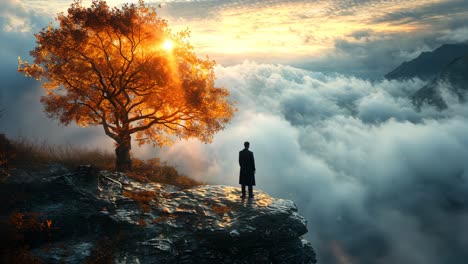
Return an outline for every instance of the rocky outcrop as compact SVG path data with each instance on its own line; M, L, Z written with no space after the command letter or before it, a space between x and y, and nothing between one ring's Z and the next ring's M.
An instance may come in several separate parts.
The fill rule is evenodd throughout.
M238 187L206 185L184 190L180 190L173 186L155 183L141 183L130 179L123 174L96 170L89 167L83 167L77 172L63 174L64 169L55 164L46 172L31 173L14 171L12 176L0 185L1 200L8 202L1 212L1 218L9 224L11 230L4 230L7 234L20 233L21 243L29 245L32 257L41 259L45 263L151 263L316 263L315 254L309 242L300 237L307 232L306 221L298 212L292 201L274 198L261 191L255 191L255 198L242 200ZM18 244L17 236L11 236L9 245L4 245L6 249Z

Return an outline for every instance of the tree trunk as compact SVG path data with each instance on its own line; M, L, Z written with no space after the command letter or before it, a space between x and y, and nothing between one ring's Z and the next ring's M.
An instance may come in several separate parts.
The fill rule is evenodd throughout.
M120 142L117 142L117 146L115 150L116 156L116 165L115 163L116 170L121 172L130 171L132 167L132 163L130 154L131 148L131 136L129 135L122 135L124 136L120 136Z

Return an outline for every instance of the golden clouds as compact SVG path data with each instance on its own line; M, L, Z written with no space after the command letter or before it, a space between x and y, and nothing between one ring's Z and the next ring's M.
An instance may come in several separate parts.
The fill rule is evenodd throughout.
M191 19L169 19L170 23L177 28L182 29L188 27L192 30L192 42L199 52L209 54L254 55L283 55L298 56L307 55L312 56L333 48L336 39L352 39L352 33L361 30L382 34L403 33L416 31L428 26L422 22L408 20L407 22L394 19L378 19L382 17L401 16L405 16L407 11L421 8L439 2L434 0L410 1L394 0L396 1L371 1L367 3L353 3L349 1L292 1L288 2L272 1L268 4L262 2L245 6L233 5L228 5L218 10L214 16L198 17ZM178 14L169 14L176 17Z
M224 56L237 56L241 57L262 56L314 56L333 49L337 39L344 39L350 41L364 41L391 34L400 33L409 34L426 30L430 30L437 24L444 21L456 14L461 17L468 14L467 8L460 8L457 1L445 0L420 0L416 1L398 0L376 0L370 1L326 0L309 1L293 0L278 0L228 1L221 0L217 1L165 1L159 14L168 19L171 26L177 30L189 28L192 32L191 40L198 54L208 54L215 57ZM358 40L353 37L353 33L362 30L373 32L371 36ZM109 5L119 5L126 2L136 2L136 0L108 0ZM43 0L21 0L27 5L37 6ZM147 0L146 3L157 3L152 0ZM59 0L51 0L49 6L55 1L64 2Z

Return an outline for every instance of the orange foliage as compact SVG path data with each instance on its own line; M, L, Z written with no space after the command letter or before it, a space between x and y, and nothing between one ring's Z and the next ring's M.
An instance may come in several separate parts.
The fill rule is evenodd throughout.
M161 162L158 158L153 158L155 159L143 160L135 159L133 162L133 167L132 171L126 173L129 177L137 180L141 182L155 182L168 184L173 185L180 187L184 189L191 188L198 185L201 185L202 183L181 174L172 166L167 165L165 162Z
M152 223L159 223L168 219L170 217L168 216L163 216L156 218L152 220Z
M20 231L33 230L37 231L39 230L43 230L45 226L43 222L39 220L39 213L29 212L24 213L20 212L14 212L16 213L12 213L9 217L9 223L16 228L16 230Z
M44 79L43 86L48 92L41 100L49 117L56 118L65 125L74 122L81 126L102 125L106 134L116 141L118 156L121 151L128 160L131 147L130 135L135 134L139 144L150 143L161 146L172 143L174 136L184 139L194 137L206 142L210 142L214 134L223 128L230 120L235 110L229 101L229 92L224 88L215 88L214 61L197 57L188 41L189 31L173 33L168 26L167 21L158 17L155 8L145 5L142 0L137 4L127 4L119 8L111 8L102 0L94 0L90 8L83 7L80 1L76 0L68 10L68 14L58 14L59 27L55 27L51 24L35 35L38 45L30 54L34 59L34 65L19 59L18 70L28 76L39 80ZM171 39L172 49L165 49L162 44Z
M44 213L30 212L12 212L3 224L1 228L2 239L0 245L0 263L44 263L39 257L35 256L31 250L31 245L43 239L44 235L47 235L49 243L52 237L53 231L59 229L53 225L56 223L49 219L46 219ZM47 250L47 248L42 248L42 250Z
M55 229L52 225L53 225L53 221L49 219L41 220L43 219L43 215L39 213L33 212L15 212L9 215L8 223L12 226L18 231L41 231Z
M221 216L228 212L232 210L232 209L227 206L217 205L213 205L212 208L213 212L214 212L219 215Z
M154 224L159 223L165 221L169 219L173 219L177 218L177 214L165 214L167 215L163 215L153 219L152 222Z
M52 227L52 220L46 220L46 224L48 229L51 229Z
M137 222L138 224L138 225L143 227L147 225L146 221L144 219L140 218L140 220L139 218Z
M148 212L150 211L150 207L149 203L154 200L154 199L157 195L156 192L152 191L146 191L132 192L127 190L123 190L123 195L135 201L139 204L141 208L144 212Z

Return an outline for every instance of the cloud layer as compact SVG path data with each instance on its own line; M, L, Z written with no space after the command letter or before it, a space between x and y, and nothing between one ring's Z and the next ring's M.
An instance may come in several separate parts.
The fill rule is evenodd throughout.
M419 112L415 111L407 97L425 84L420 80L372 82L358 78L312 72L288 66L246 62L231 67L216 67L217 85L228 87L239 111L228 127L215 136L213 144L207 145L194 140L178 142L170 148L156 149L147 146L142 148L134 147L136 156L147 158L158 156L191 177L212 184L225 184L237 186L238 172L237 155L245 140L249 140L257 162L257 187L275 196L293 200L308 220L309 233L305 236L312 241L321 263L461 263L467 258L468 234L465 227L468 216L468 162L468 107L453 100L448 92L443 95L450 103L449 109L441 112L426 106ZM40 90L38 84L23 78L12 84L3 96L2 104L6 109L0 128L11 136L19 135L47 140L51 143L112 147L112 143L99 128L57 127L55 122L46 118L39 103ZM24 89L19 93L13 89Z
M249 140L256 157L258 187L273 195L294 200L309 222L309 238L318 251L321 263L360 263L461 263L467 256L465 249L468 244L465 224L468 219L468 201L465 195L468 191L468 107L454 103L446 112L438 112L431 108L416 112L406 97L424 84L420 80L372 82L338 75L331 76L279 65L262 65L246 62L241 65L217 68L218 84L229 87L234 100L238 102L239 112L229 127L216 136L213 144L206 145L193 141L176 143L172 148L165 148L159 154L187 174L205 182L237 185L238 175L237 153L245 140Z
M453 101L443 113L428 107L416 112L407 97L425 84L417 79L403 82L391 81L369 81L354 77L319 72L338 72L368 77L379 77L405 60L409 60L444 43L468 41L466 19L468 5L466 1L261 1L166 1L162 11L176 27L191 27L195 47L227 65L237 63L247 57L260 62L281 62L315 70L311 72L289 66L247 63L217 68L218 85L228 87L240 110L230 125L215 137L213 144L207 145L194 141L179 142L169 149L133 148L139 157L159 156L194 178L211 183L237 185L238 173L237 156L244 140L249 140L257 162L257 186L275 196L294 200L309 221L308 239L312 241L321 263L463 263L467 259L468 233L464 225L468 222L467 200L468 186L468 108ZM0 89L0 107L7 111L0 121L0 131L12 136L20 135L37 139L46 139L51 143L107 146L111 150L112 142L104 136L100 128L57 127L56 122L46 118L39 103L40 89L39 84L16 73L16 61L18 54L25 59L34 42L32 34L23 31L36 32L50 21L57 11L64 11L69 4L61 1L6 0L0 20L0 75L2 82ZM231 46L244 48L241 53L230 56L216 49L229 50ZM293 46L314 53L295 56ZM261 47L270 47L279 52L277 56ZM109 0L112 5L133 1ZM50 3L57 4L61 10L52 9ZM334 29L349 28L345 33ZM449 102L451 94L443 94Z

